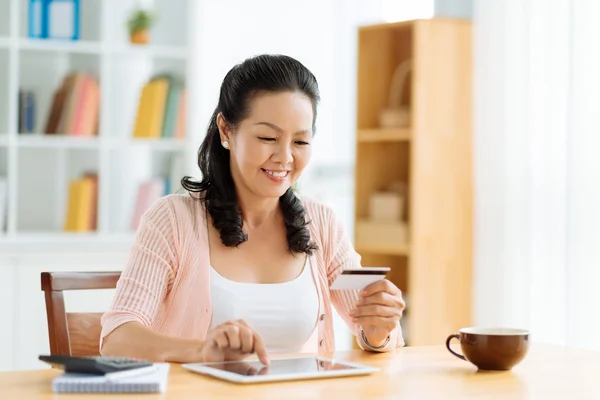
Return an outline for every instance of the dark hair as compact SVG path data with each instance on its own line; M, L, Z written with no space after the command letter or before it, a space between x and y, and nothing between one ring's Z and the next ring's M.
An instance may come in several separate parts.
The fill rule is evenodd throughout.
M242 229L243 222L230 167L230 152L222 147L217 122L219 112L232 128L248 116L252 99L261 93L286 92L301 92L310 99L313 107L313 132L315 132L316 110L320 95L316 78L303 64L293 58L282 55L260 55L248 59L233 67L226 75L221 86L218 104L210 120L207 133L198 151L198 165L203 176L199 183L186 176L181 181L182 187L190 192L201 193L208 211L224 245L231 247L238 246L249 239ZM303 205L290 187L279 199L280 208L283 214L287 233L288 250L293 253L305 253L310 255L318 247L311 241Z

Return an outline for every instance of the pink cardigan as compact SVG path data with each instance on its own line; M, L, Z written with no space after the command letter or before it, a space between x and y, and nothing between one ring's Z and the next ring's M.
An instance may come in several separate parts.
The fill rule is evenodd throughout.
M162 197L142 217L128 262L122 272L111 307L102 317L101 347L103 338L123 323L136 321L158 332L176 337L204 339L211 320L211 303L209 279L210 263L204 204L188 194ZM304 347L304 352L335 352L332 312L332 304L356 337L360 329L352 321L348 314L359 297L357 291L340 291L328 289L334 279L343 269L360 267L360 257L354 250L349 239L344 233L341 225L330 208L312 200L302 199L306 211L311 237L320 249L311 256L311 265L319 297L319 320L314 334ZM385 350L405 345L399 324ZM362 340L357 339L358 344L363 347Z

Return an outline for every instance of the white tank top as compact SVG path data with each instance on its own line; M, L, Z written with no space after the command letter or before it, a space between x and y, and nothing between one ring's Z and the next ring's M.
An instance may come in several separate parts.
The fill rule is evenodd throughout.
M311 271L309 257L300 275L291 281L273 284L256 284L232 281L222 276L211 267L210 283L212 310L211 329L222 323L232 320L243 319L262 336L269 353L292 353L299 352L313 334L317 323L319 302L316 288Z

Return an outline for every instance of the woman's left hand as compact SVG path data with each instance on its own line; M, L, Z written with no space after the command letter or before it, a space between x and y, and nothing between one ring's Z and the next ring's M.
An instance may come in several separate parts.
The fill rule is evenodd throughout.
M351 311L350 315L353 319L353 321L361 326L368 341L373 347L378 347L384 343L392 331L396 328L405 308L405 303L402 297L402 292L393 283L386 279L372 283L362 290L355 309Z

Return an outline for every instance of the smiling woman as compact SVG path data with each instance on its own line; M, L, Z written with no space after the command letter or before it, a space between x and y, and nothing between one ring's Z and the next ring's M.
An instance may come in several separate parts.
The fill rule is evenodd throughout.
M232 69L224 78L218 104L212 116L206 138L199 151L199 164L204 179L197 183L188 178L184 178L183 185L187 190L204 194L207 209L214 225L218 230L225 246L237 246L247 240L247 235L242 232L242 210L252 213L246 208L268 208L273 199L280 199L290 250L308 253L315 248L310 242L302 205L291 189L292 184L299 178L310 158L310 143L314 134L319 94L318 84L313 74L294 58L265 55L250 59ZM256 221L248 220L247 225L262 224L260 220Z
M114 304L102 318L101 354L181 362L239 360L255 352L267 364L269 353L334 351L332 306L336 308L363 348L372 351L389 351L404 344L399 322L404 306L400 290L385 279L368 286L361 295L357 290L331 290L331 284L345 268L360 268L360 259L331 209L312 200L298 196L291 189L309 162L314 135L319 89L314 75L296 59L280 55L262 55L247 60L231 69L222 82L218 104L211 118L207 134L199 150L198 164L203 176L199 183L186 176L181 182L189 194L167 196L155 203L142 219L133 252L118 284Z

